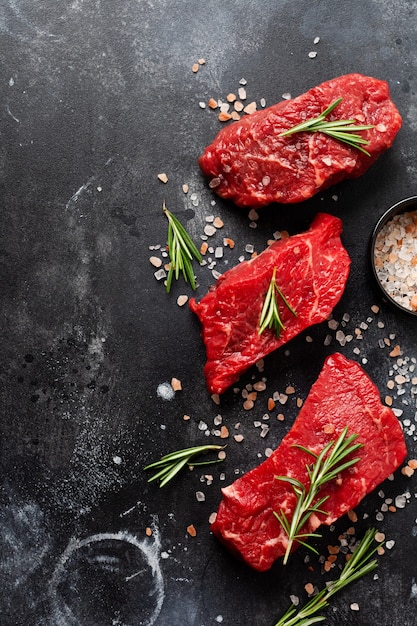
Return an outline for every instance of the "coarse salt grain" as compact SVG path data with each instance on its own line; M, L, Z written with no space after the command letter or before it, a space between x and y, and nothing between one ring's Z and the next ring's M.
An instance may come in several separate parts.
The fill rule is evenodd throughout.
M397 304L410 311L417 311L417 210L396 215L383 226L375 239L374 250L374 265L379 282L384 290Z
M305 590L309 596L313 594L314 592L314 587L312 583L307 583L304 588L305 588Z
M188 296L186 295L179 295L177 299L177 305L181 307L185 305L188 300Z
M195 527L192 524L187 527L187 532L191 537L195 537L197 534Z
M171 400L175 397L175 392L170 383L166 382L159 384L157 388L157 395L163 399L166 400Z
M174 391L178 391L182 390L182 384L180 380L174 377L171 380L171 386Z
M159 281L165 278L166 276L167 275L165 270L161 268L162 269L157 270L154 274L155 278Z
M396 508L401 508L399 509L405 508L407 500L405 493L400 495L396 496L395 500L395 504Z
M213 189L219 186L221 182L220 178L216 177L209 181L209 186L212 190Z
M216 229L213 225L209 224L206 224L204 228L204 233L208 236L212 236L215 234L216 230Z
M246 106L245 106L243 110L244 112L245 113L249 115L255 112L257 108L256 102L252 101L254 102L252 102Z
M228 121L233 118L232 117L231 114L228 113L224 111L221 111L218 117L219 121L224 122Z
M160 258L155 256L151 256L149 259L150 263L155 267L159 268L162 264L162 260Z
M241 100L245 100L247 96L246 95L246 89L244 87L240 87L238 90L239 99Z
M228 428L224 425L221 427L220 434L220 438L224 439L229 437L229 432Z

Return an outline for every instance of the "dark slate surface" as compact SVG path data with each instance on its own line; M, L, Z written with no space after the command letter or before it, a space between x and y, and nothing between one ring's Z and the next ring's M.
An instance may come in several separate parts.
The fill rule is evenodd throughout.
M239 563L222 548L209 532L208 519L220 501L220 487L263 460L265 449L277 445L297 415L296 398L305 398L328 353L338 350L362 363L384 395L397 363L383 339L399 344L408 367L416 356L416 320L388 309L374 289L367 265L367 242L374 223L389 205L416 192L416 2L388 0L361 0L347 3L231 0L224 2L112 0L3 0L0 7L1 127L1 291L2 313L1 383L1 480L0 521L1 623L5 625L79 626L142 625L150 626L273 625L288 606L291 594L306 600L305 583L324 585L319 562L301 549L284 571L280 563L261 576ZM286 228L291 234L305 229L319 209L343 218L345 244L352 258L352 269L345 295L333 315L340 323L346 312L350 317L343 329L347 335L366 322L362 337L341 346L325 323L295 339L287 349L266 359L263 375L254 368L241 379L239 389L265 375L268 383L251 412L243 410L241 393L227 392L218 407L206 392L202 369L205 358L198 323L187 308L176 305L177 295L192 293L182 282L175 285L169 297L153 274L150 246L166 242L166 221L161 210L163 198L198 241L209 215L221 216L225 227L209 240L215 247L228 235L237 242L215 266L220 273L237 262L249 242L260 252L274 231ZM289 208L272 206L260 212L257 228L251 228L247 213L215 198L198 170L197 157L221 126L215 113L198 105L238 89L240 78L246 78L248 99L274 104L287 92L295 96L322 81L353 70L387 80L405 121L394 145L361 179L344 183L305 204ZM331 602L326 624L386 625L417 625L417 527L416 480L398 473L358 507L357 536L373 524L393 543L380 560L377 581L368 576ZM161 490L143 473L144 464L178 448L220 440L211 432L218 413L230 430L226 462L204 470L214 478L211 485L197 469ZM409 382L389 392L404 424L410 457L417 457L415 437L416 386ZM263 420L269 396L294 384L296 392L283 407L284 423L271 411L265 439L253 422ZM322 555L352 523L345 517L316 544ZM179 378L183 388L169 401L157 394L159 384ZM197 268L200 298L214 279L208 266ZM385 500L405 494L405 506L392 513L383 511ZM202 56L207 61L195 75L190 68ZM232 436L238 423L245 440L238 444ZM161 171L169 174L166 186L156 178ZM186 533L192 523L198 532L194 539ZM196 491L205 493L205 502L197 502ZM370 309L376 302L382 308L376 316Z

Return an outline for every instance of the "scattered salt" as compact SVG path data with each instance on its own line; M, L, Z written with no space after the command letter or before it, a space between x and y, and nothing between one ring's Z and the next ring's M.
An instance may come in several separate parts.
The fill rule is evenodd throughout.
M246 93L246 89L244 87L240 87L238 91L238 93L240 100L245 100L247 96Z
M204 232L207 236L211 236L215 234L216 233L216 229L213 225L209 224L206 224L204 228Z
M161 267L162 263L162 260L158 257L155 256L151 256L149 259L150 262L153 266L157 268Z
M159 384L157 388L157 395L164 400L172 400L175 396L175 392L173 388L170 383L166 382Z
M396 496L395 501L395 506L400 509L405 508L407 500L405 493L400 495Z
M180 295L179 297L178 295L177 302L178 306L182 307L183 306L185 305L188 300L188 296L186 295Z
M166 273L165 270L161 268L162 269L157 270L154 274L155 278L159 281L165 278L166 277Z

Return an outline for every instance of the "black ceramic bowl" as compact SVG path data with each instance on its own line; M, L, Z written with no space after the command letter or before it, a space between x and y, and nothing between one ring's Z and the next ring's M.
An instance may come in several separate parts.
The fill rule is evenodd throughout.
M400 201L388 209L381 217L378 221L372 233L370 243L370 261L372 272L379 289L382 294L384 299L397 309L402 311L410 315L417 316L417 310L413 310L397 301L385 288L381 280L380 274L376 266L377 260L375 254L375 246L378 236L383 228L397 215L414 211L417 211L417 195Z

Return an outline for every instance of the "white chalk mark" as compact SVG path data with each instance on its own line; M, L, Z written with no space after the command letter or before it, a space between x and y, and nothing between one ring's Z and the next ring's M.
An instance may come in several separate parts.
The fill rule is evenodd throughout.
M87 191L94 181L96 177L92 177L75 192L71 197L66 204L66 209L71 209L78 202L79 198L83 193Z
M43 513L36 503L29 503L19 505L17 503L5 508L0 508L0 552L2 556L0 560L0 575L10 577L14 588L26 585L27 577L40 566L44 558L50 549L49 540L43 527Z
M98 174L94 175L87 180L70 198L66 204L66 209L68 210L73 208L77 203L79 199L93 184L101 173L101 170ZM111 156L106 162L103 169L107 167L113 161Z
M138 502L127 510L119 514L120 517L123 517L130 514L131 513L137 508L140 506L144 507L141 501L138 501Z
M417 583L414 577L413 576L412 581L410 595L410 599L417 599Z
M14 0L8 0L9 8L14 14L16 19L20 21L22 25L26 26L30 34L26 35L23 35L20 28L18 33L2 24L0 24L0 30L5 30L10 35L21 41L29 41L33 40L33 33L35 33L37 37L46 37L51 39L60 40L60 37L52 33L39 28L36 24L27 17L19 6L19 3Z
M83 539L71 538L65 550L59 558L51 579L48 590L55 622L62 626L78 626L79 622L60 593L60 583L64 580L69 562L77 551L93 544L107 541L126 542L140 551L151 572L155 591L152 612L146 621L140 622L145 626L153 626L161 610L165 598L164 583L159 560L161 546L158 529L154 525L152 537L141 541L137 537L126 531L99 533ZM125 583L143 574L148 579L148 568L138 571L124 578ZM95 560L99 561L108 558L99 555Z
M143 574L146 571L142 569L129 576L125 577L125 581L128 581L138 576L139 575Z
M20 121L11 111L8 105L7 104L6 109L7 113L12 117L12 119L18 123L20 123Z
M129 514L133 511L134 511L137 505L134 505L129 509L125 511L120 514L120 517L123 517Z

